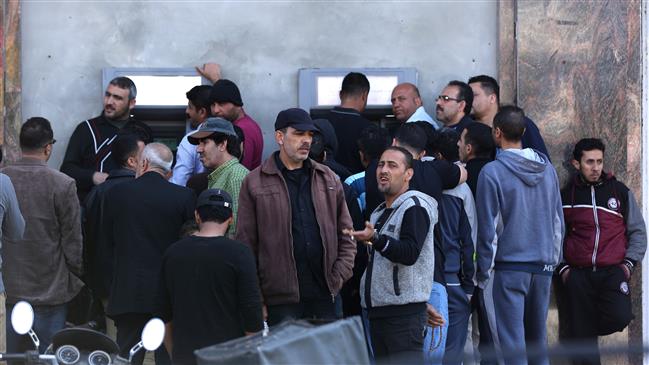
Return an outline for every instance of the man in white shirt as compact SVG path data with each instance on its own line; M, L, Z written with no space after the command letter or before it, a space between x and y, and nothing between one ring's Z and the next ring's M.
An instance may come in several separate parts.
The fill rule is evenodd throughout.
M424 109L421 97L418 89L414 84L408 83L403 83L397 85L392 92L391 98L392 108L395 118L402 123L405 123L419 121L425 121L431 124L436 130L439 126L433 119Z
M189 178L194 175L204 172L205 168L202 164L196 151L196 146L189 143L187 136L185 136L179 145L176 154L176 163L173 169L173 174L169 181L180 186L185 186ZM191 133L199 127L210 115L210 99L211 85L201 85L194 87L186 93L188 104L186 111L192 129Z

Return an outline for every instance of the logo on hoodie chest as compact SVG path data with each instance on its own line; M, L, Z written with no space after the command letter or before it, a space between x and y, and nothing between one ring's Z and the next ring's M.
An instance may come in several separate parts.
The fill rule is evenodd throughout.
M619 201L615 198L613 197L608 200L607 205L610 210L614 210L617 211L619 207Z

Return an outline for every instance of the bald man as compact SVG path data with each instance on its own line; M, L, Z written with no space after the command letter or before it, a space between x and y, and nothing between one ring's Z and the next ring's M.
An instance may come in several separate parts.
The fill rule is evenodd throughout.
M439 127L430 115L425 111L418 88L413 83L403 83L398 85L393 89L391 97L392 109L395 117L399 122L404 123L420 121L425 121L431 124L436 129Z
M149 143L139 155L135 179L115 186L107 192L102 224L106 233L106 242L105 246L113 257L113 265L114 269L107 309L107 315L114 320L117 330L117 342L120 347L120 356L128 356L130 348L140 341L141 331L156 309L156 295L159 281L163 255L167 247L179 239L180 228L186 221L194 218L195 197L192 190L174 184L167 181L171 174L173 155L166 145L159 143ZM165 352L162 348L156 351L156 364L168 362ZM133 360L132 364L142 364L145 352L140 352Z

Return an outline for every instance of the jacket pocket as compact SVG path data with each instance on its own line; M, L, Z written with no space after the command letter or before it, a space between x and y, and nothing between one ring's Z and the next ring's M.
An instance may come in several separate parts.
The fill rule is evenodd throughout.
M393 273L392 277L393 281L393 286L395 295L400 296L399 277L399 268L396 264L394 267L393 265Z

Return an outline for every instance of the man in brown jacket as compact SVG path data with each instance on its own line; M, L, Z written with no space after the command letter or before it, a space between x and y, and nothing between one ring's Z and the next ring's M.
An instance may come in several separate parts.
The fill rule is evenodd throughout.
M246 176L243 182L239 198L239 216L236 232L236 239L250 246L256 257L261 288L269 324L273 325L287 319L304 318L336 319L335 298L344 282L351 277L356 247L350 236L342 234L342 230L353 226L345 201L342 185L334 173L328 168L308 158L313 132L317 129L307 112L296 108L284 110L278 114L275 124L275 139L280 149Z
M82 245L80 211L74 179L47 166L55 141L50 123L45 118L35 117L25 121L20 132L20 143L23 159L1 170L13 181L20 208L26 223L25 231L22 240L7 239L4 243L2 255L3 260L3 277L7 294L6 307L8 314L16 302L24 300L33 305L35 317L34 329L40 339L39 351L43 352L51 342L53 334L64 327L68 303L80 290L83 284L79 278L82 270ZM7 325L7 351L20 352L32 348L28 338L19 336Z

